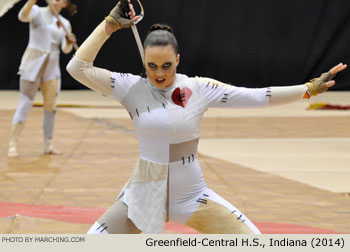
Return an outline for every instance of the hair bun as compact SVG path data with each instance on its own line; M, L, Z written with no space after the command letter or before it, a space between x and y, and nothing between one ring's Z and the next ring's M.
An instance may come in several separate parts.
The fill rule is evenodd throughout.
M68 0L67 3L68 3L66 8L68 12L71 16L73 16L78 12L77 9L77 5L73 3L72 4L72 0Z
M149 32L150 33L157 30L163 30L167 31L171 33L173 33L173 30L171 26L164 24L154 24L150 27Z

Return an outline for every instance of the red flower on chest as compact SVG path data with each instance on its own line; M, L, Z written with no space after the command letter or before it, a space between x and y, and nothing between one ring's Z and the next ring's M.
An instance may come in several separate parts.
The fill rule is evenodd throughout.
M61 24L58 20L56 23L59 29L61 26Z
M181 90L180 88L176 88L173 92L172 95L172 99L175 104L183 107L184 109L188 101L192 95L192 90L186 87Z

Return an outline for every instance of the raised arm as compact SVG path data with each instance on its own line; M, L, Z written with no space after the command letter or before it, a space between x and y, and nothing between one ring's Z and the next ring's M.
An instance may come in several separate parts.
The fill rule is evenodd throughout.
M28 0L24 6L21 9L18 15L19 20L23 22L29 22L31 21L33 17L29 14L31 14L31 11L34 5L36 4L37 0Z
M316 78L305 84L299 85L278 87L258 88L258 89L238 87L225 84L215 80L207 78L197 78L202 94L206 98L209 107L256 107L274 106L294 102L303 98L309 98L324 92L330 87L334 85L335 81L332 79L337 73L346 69L347 65L340 63L328 72L323 74L318 78Z
M107 96L111 94L113 90L111 83L112 73L105 69L98 68L93 66L93 63L97 55L104 43L105 43L112 33L120 29L130 27L138 17L135 17L135 13L131 4L130 5L131 10L129 14L133 19L132 20L124 18L124 15L121 9L120 2L113 9L105 20L101 22L83 43L79 48L73 58L67 66L67 70L71 75L75 79L86 86L102 94Z

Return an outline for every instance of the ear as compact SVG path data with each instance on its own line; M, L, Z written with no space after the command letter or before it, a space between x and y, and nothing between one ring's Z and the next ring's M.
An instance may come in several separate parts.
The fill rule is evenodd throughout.
M177 54L176 59L176 68L179 64L180 60L180 54Z

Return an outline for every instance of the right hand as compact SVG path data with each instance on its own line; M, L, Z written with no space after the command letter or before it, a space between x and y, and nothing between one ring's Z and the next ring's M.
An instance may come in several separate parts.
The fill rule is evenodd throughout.
M66 40L67 38L68 43L76 43L77 39L76 41L76 37L75 34L74 34L70 32L69 31L66 35Z
M112 9L110 13L105 19L112 27L113 28L113 32L120 29L124 28L128 28L136 22L140 17L141 16L136 16L135 11L132 4L131 5L130 0L128 0L130 10L128 14L130 18L126 17L122 9L121 2L117 2L119 3Z

